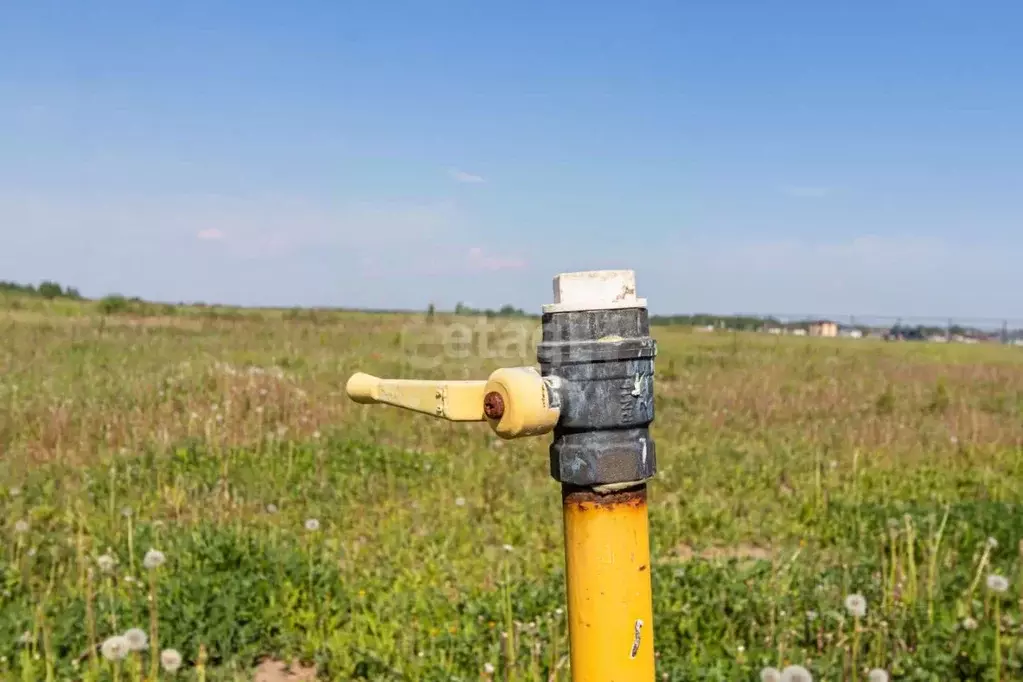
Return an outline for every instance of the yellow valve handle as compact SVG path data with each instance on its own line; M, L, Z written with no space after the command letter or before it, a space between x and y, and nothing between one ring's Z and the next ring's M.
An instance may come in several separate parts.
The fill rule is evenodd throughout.
M555 379L545 379L532 367L499 368L485 381L447 381L395 379L383 379L363 373L355 373L347 383L346 392L353 401L363 404L386 404L452 421L465 422L487 421L496 433L505 439L544 434L553 429L561 415Z
M483 400L486 381L446 381L382 379L363 373L356 373L349 380L346 387L347 394L353 401L364 404L387 404L453 421L484 422Z

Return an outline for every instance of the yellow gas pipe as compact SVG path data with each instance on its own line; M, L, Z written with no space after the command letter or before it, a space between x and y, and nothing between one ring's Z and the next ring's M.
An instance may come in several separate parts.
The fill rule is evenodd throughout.
M562 490L571 673L573 682L653 682L655 673L647 500L646 483L641 481L631 485L578 487L563 483ZM543 377L533 366L496 369L486 381L386 380L359 372L351 377L345 390L353 401L365 404L386 404L453 421L487 422L500 437L507 439L548 434L558 425L560 415L556 377Z

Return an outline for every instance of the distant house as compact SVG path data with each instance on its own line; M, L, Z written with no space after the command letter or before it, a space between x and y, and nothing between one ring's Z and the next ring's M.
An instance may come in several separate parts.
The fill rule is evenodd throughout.
M807 332L805 329L800 328L796 328L792 330L792 335L797 336L806 336Z
M821 320L811 323L808 328L808 332L810 336L821 337L836 337L838 334L838 325L834 322Z

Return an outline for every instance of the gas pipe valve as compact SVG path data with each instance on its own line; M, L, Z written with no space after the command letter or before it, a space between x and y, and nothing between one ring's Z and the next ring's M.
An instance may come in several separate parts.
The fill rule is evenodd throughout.
M542 339L537 348L540 371L528 366L496 369L486 381L389 380L358 372L349 379L346 392L355 402L387 404L453 421L488 422L497 435L506 439L554 433L550 454L551 475L561 483L577 486L621 486L644 482L655 475L655 448L648 429L654 418L653 384L656 343L650 336L646 300L636 297L634 272L613 270L561 274L554 279L554 303L543 306Z

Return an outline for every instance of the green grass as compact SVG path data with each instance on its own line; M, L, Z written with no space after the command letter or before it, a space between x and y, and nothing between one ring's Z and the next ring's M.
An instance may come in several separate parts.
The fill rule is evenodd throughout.
M568 680L560 498L547 466L547 437L500 443L484 425L454 425L389 408L355 405L344 398L343 383L354 370L395 377L484 378L496 366L534 363L532 347L505 358L443 357L437 335L454 321L439 315L432 326L416 316L272 312L210 316L181 312L159 318L101 317L85 304L59 303L0 316L0 680L113 680L111 664L89 654L92 644L157 618L157 649L174 647L186 661L174 679L245 680L262 657L315 662L322 680ZM822 680L865 680L867 667L882 667L898 680L993 679L997 652L1003 680L1023 677L1022 536L1023 353L1018 348L928 345L690 333L676 328L655 328L659 346L655 425L660 473L651 484L650 508L658 675L670 680L757 680L761 667L800 663ZM123 662L120 680L143 679L150 671L150 651ZM869 606L857 626L842 604L849 593L863 594ZM996 609L985 579L992 572L1008 578L1009 589ZM164 552L168 561L152 573L141 565L150 547ZM531 331L537 320L520 320L492 333ZM104 553L118 562L108 574L96 562Z

